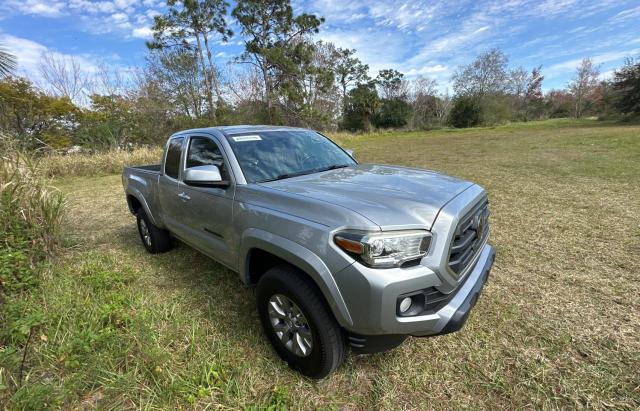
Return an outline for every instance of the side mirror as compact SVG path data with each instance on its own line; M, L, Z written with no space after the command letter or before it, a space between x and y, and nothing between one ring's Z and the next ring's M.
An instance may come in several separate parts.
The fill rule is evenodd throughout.
M352 149L345 149L345 150L349 156L350 156L355 159L354 152Z
M225 188L229 186L229 181L222 180L219 168L214 165L201 166L191 167L185 170L184 184L200 187L212 187Z

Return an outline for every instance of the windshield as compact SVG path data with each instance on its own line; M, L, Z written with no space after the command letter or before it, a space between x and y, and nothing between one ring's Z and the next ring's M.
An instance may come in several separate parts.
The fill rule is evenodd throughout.
M265 131L249 134L228 136L228 140L248 182L256 183L276 180L353 165L357 163L349 155L327 138L313 131L296 130Z

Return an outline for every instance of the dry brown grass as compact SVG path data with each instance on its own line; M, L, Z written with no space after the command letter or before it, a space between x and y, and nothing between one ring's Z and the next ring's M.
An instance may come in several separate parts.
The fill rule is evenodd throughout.
M121 173L123 166L136 165L156 164L160 162L162 149L154 147L142 147L131 150L112 150L104 152L94 153L78 153L65 155L61 154L55 154L44 157L43 162L50 176L60 177L105 175Z
M352 357L334 375L322 382L307 381L280 362L262 335L255 310L253 291L243 288L235 274L184 246L160 256L145 255L124 201L119 176L65 179L58 184L70 197L69 235L77 245L57 266L59 279L46 284L41 299L52 314L49 342L38 347L39 369L68 407L78 406L85 399L100 394L99 406L137 408L242 408L253 405L297 408L386 409L638 408L640 404L640 259L640 126L601 125L593 122L571 124L552 122L490 129L336 137L346 147L354 149L359 160L425 167L476 181L488 189L493 213L491 241L499 252L492 277L463 331L432 339L410 339L401 348L379 355ZM59 361L56 353L82 328L103 329L94 313L122 298L131 323L118 331L111 345L102 342L81 357L86 365L74 368ZM91 292L77 279L91 270L130 279L115 294Z
M0 244L9 248L16 247L26 242L30 248L47 253L53 249L57 240L64 213L64 198L59 190L51 186L49 179L45 175L44 167L39 159L21 151L13 145L11 140L0 135Z

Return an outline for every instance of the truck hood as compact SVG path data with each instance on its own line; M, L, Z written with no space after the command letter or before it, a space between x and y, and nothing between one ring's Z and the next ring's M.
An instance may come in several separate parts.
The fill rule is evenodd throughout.
M344 207L360 214L385 230L412 228L425 228L430 229L439 211L446 203L466 189L474 184L428 170L370 164L359 164L350 167L265 183L262 185L278 190L323 201Z

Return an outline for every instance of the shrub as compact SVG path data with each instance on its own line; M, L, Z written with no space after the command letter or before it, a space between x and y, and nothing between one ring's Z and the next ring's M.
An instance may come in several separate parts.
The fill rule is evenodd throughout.
M15 148L8 138L0 137L0 148L3 152L0 167L0 238L3 243L3 248L17 248L27 247L31 255L38 254L42 255L52 252L59 239L59 230L63 216L64 202L64 197L58 190L50 186L43 169L42 162L32 155L26 154Z
M459 128L472 127L478 125L480 121L480 107L477 101L473 97L461 96L456 99L449 115L449 123L454 127Z
M400 98L395 98L393 99L386 99L382 100L382 104L379 111L374 115L373 122L376 127L383 128L400 128L406 126L412 111L411 105L406 101Z
M630 113L636 115L640 115L640 60L626 59L624 66L616 70L614 73L613 87L617 94L616 108L622 113Z
M42 322L41 308L23 305L25 293L38 284L41 269L46 257L54 251L60 239L60 228L64 213L65 200L61 193L49 185L39 161L17 149L14 141L0 136L0 150L2 154L0 165L0 344L4 349L0 351L0 375L7 375L6 380L17 386L22 378L22 367L24 360L21 351L25 351L34 328Z
M506 123L512 120L515 114L513 108L513 102L511 96L498 94L496 95L488 95L483 98L480 104L480 123L484 126L492 126Z
M342 128L348 130L355 131L362 130L366 132L370 131L371 125L371 119L378 109L380 100L376 90L375 83L370 82L366 84L359 84L350 91L345 101Z

